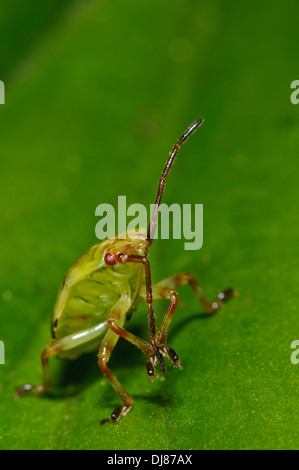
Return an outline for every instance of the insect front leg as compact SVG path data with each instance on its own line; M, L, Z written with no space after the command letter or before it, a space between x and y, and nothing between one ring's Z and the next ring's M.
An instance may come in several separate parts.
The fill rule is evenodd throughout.
M154 364L156 360L162 373L164 374L166 370L164 361L162 355L158 346L156 342L156 333L155 318L152 303L153 298L152 293L151 273L150 264L146 256L136 255L128 255L124 253L118 253L118 260L122 263L138 263L143 265L145 273L146 289L146 301L148 309L148 316L149 334L151 342L151 346L154 356L149 356L149 359L146 364L147 368L148 375L154 378Z
M112 352L120 336L129 341L140 349L144 354L148 356L148 360L149 364L153 363L155 359L155 354L151 344L134 335L122 327L126 318L126 314L130 305L128 301L128 297L124 294L110 311L106 320L109 328L102 342L98 355L98 359L99 366L104 374L120 397L124 405L116 407L112 414L110 419L106 419L101 422L101 425L108 421L116 423L120 416L127 414L131 407L133 399L123 387L107 365Z
M156 335L156 341L159 348L163 353L169 356L175 366L179 367L181 363L175 351L167 345L167 335L169 327L178 303L178 295L175 289L180 286L189 283L207 313L211 314L217 311L227 301L238 294L232 289L226 289L219 293L213 303L208 300L194 277L188 273L179 273L161 281L152 287L153 299L166 299L170 301L169 306L165 314L159 329ZM146 297L146 291L144 287L141 291L141 296Z
M133 400L131 396L124 388L115 376L108 367L107 364L114 348L119 338L119 336L112 331L108 330L101 344L98 354L98 363L100 368L115 390L121 399L124 405L116 407L111 415L111 418L109 419L102 420L100 424L103 424L108 421L113 422L117 422L120 416L127 414L130 411ZM121 323L124 321L122 318Z
M116 407L112 414L110 419L106 419L101 422L101 425L108 421L116 423L120 416L126 415L131 408L133 399L129 393L124 388L112 372L107 365L113 350L120 336L121 336L137 346L146 354L153 354L149 344L122 328L126 318L126 314L130 307L131 303L128 295L124 294L119 300L111 309L106 319L109 329L105 335L98 353L98 363L103 373L109 381L123 402L123 405Z
M173 289L166 287L153 286L153 299L166 299L170 300L169 306L165 314L159 329L156 335L156 340L159 347L162 352L170 357L175 367L180 367L181 363L177 355L174 350L166 345L168 329L178 304L178 296L177 292Z
M152 291L153 299L166 299L170 301L169 306L165 314L160 327L158 331L155 336L155 340L158 347L161 352L169 357L172 361L175 367L180 367L181 363L175 351L167 345L167 332L178 303L178 296L177 292L173 289L165 286L161 286L158 284L152 287ZM142 289L141 294L142 296L146 296L145 289ZM148 362L147 365L148 368Z

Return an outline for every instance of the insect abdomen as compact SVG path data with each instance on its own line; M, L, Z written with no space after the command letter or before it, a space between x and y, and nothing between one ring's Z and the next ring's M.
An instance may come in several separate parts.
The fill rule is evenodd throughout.
M70 288L67 294L63 291L67 288L63 288L60 296L66 297L63 306L58 315L54 315L52 326L52 330L54 338L60 338L80 331L84 329L92 327L104 321L110 309L118 299L119 295L108 285L102 284L88 277L80 281ZM58 301L58 305L61 303Z

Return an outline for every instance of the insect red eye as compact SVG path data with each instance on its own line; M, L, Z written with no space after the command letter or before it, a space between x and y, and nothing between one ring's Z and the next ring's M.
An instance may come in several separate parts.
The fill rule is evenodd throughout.
M117 261L116 260L112 254L110 253L106 253L104 259L105 263L109 265L115 265Z

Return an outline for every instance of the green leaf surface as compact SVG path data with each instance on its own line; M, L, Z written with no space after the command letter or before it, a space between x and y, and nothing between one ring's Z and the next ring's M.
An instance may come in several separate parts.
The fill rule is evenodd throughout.
M161 2L83 1L42 1L44 8L31 1L16 9L3 0L0 9L1 52L0 77L6 85L6 104L0 106L1 170L0 339L5 344L5 364L0 365L0 449L299 449L299 415L298 396L299 366L291 363L291 343L298 338L298 196L299 107L290 102L290 83L298 78L297 50L298 34L297 1L277 2L247 2L212 0ZM98 368L96 353L71 362L50 359L56 388L48 396L13 398L14 386L41 381L40 353L50 339L49 324L58 288L70 265L95 242L95 206L104 202L117 206L117 195L127 195L127 203L154 204L159 176L171 147L189 124L201 116L206 121L182 149L167 182L163 203L204 204L204 243L201 251L184 251L184 240L158 240L153 243L150 255L154 283L180 270L193 273L211 300L221 289L233 286L240 294L216 315L207 319L188 285L179 289L180 303L169 331L168 343L177 351L184 365L180 371L168 364L166 375L151 383L145 368L145 356L121 338L108 365L134 398L133 410L116 425L98 425L121 401ZM148 338L146 307L141 304L126 327L139 337ZM158 321L168 305L163 301L154 303Z

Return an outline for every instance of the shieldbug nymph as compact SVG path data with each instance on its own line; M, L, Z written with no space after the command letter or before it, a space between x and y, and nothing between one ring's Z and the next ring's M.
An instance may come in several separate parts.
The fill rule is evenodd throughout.
M191 124L174 146L171 151L159 182L157 198L147 232L143 234L129 233L123 238L107 239L93 246L72 265L63 281L59 291L52 319L52 339L41 354L41 359L44 376L43 384L36 386L27 384L16 388L15 395L31 393L40 394L50 391L52 384L49 367L49 357L58 356L69 359L75 359L83 353L98 349L98 363L101 370L121 399L122 404L115 408L109 419L104 419L101 423L109 421L115 423L131 409L133 399L108 367L108 361L120 336L136 346L147 356L146 365L147 374L154 380L157 367L164 375L165 371L164 356L168 356L175 367L180 367L181 363L176 353L167 343L167 333L178 303L177 287L189 283L207 313L214 313L229 299L235 295L235 291L231 288L221 291L213 302L208 300L193 275L186 273L179 273L152 285L150 263L148 258L149 250L154 238L159 209L167 175L181 146L202 123L204 119L200 119ZM147 303L149 341L141 339L124 328L124 324L131 316L140 297ZM153 299L166 299L170 302L159 328L156 328L154 312L152 305Z

